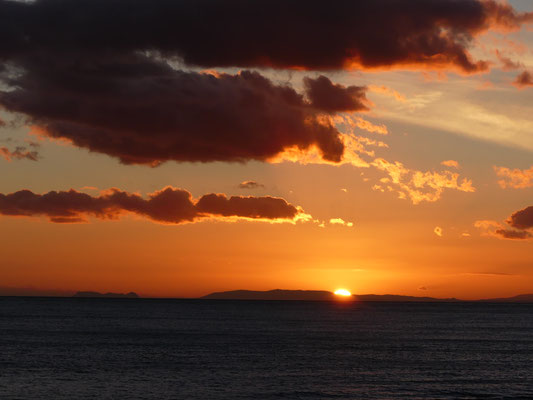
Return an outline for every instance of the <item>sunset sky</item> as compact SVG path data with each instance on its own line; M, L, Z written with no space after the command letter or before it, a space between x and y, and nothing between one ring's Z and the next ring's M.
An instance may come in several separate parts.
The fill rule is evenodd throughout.
M364 1L264 0L40 0L29 2L0 0L0 294L30 288L37 293L66 293L79 290L137 292L142 296L193 297L224 290L315 289L332 291L341 287L358 294L393 294L471 299L533 293L533 6L531 0L371 0Z

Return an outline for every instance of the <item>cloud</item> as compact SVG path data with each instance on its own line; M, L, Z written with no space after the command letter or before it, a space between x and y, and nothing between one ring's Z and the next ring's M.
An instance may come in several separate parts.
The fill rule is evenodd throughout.
M533 86L533 75L528 71L523 71L523 72L519 74L513 83L517 88L522 89L528 87Z
M418 204L423 201L432 202L439 200L445 189L453 189L464 192L476 192L472 181L464 178L459 182L459 174L447 170L439 172L433 171L424 171L412 170L406 167L400 162L391 162L381 158L377 158L370 164L378 169L387 173L388 177L382 178L379 184L374 185L373 189L381 191L397 192L400 198L409 198L413 204Z
M235 75L187 72L174 69L164 61L138 55L106 63L95 60L88 64L79 64L76 59L48 60L44 65L36 60L28 61L20 75L3 75L11 90L0 91L0 105L7 110L26 115L29 123L46 136L70 141L73 145L119 158L122 163L156 165L169 160L199 162L219 161L242 162L250 160L267 160L290 148L305 150L316 146L322 159L334 162L341 161L344 149L339 132L324 115L336 108L364 109L357 103L364 100L364 88L335 85L326 78L306 79L308 101L288 85L277 85L257 72L243 71ZM316 98L315 83L329 95L321 102Z
M474 223L475 227L481 230L481 235L484 236L495 237L501 239L510 239L514 240L525 239L521 233L506 228L500 223L496 221L490 220L479 220ZM524 233L527 235L527 232Z
M504 229L498 229L493 233L500 236L505 239L518 240L522 240L531 238L532 236L529 232L525 231L520 231Z
M437 226L434 229L435 236L436 235L440 237L444 236L443 235L443 229L441 227Z
M513 229L509 229L497 221L487 220L476 221L474 226L482 230L482 235L498 237L503 239L518 240L525 240L532 239L533 235L530 231L533 227L533 206L529 206L512 214L505 222Z
M248 181L244 181L239 184L238 187L242 189L252 189L262 188L266 187L262 184L255 181L250 181L252 180Z
M428 290L427 287L423 286L422 286L418 288L418 290L423 291L427 291Z
M27 159L33 161L38 161L39 155L37 151L33 151L28 150L23 146L17 146L14 151L10 151L7 147L0 147L0 156L4 158L7 161L11 161L14 159L20 160L23 159Z
M351 86L346 87L338 84L334 84L325 76L321 75L315 79L305 77L303 81L311 106L319 110L331 113L350 111L368 111L365 87Z
M511 226L515 228L524 230L533 228L533 206L529 206L512 214L506 222Z
M523 67L524 65L520 62L518 62L514 61L507 57L503 56L499 50L496 50L496 54L497 58L501 61L502 65L502 70L507 71L515 70Z
M504 189L507 188L522 189L526 188L533 187L533 166L529 169L525 170L515 169L510 169L506 167L501 167L493 166L497 176L504 178L498 181L499 186Z
M340 225L349 227L353 227L353 222L347 222L345 221L341 218L333 218L329 220L329 223L333 225Z
M146 198L114 188L95 196L73 190L65 191L53 191L43 194L36 194L28 190L23 190L9 194L0 194L0 215L33 217L40 216L48 217L51 222L60 223L72 223L87 222L87 217L115 220L126 214L131 214L164 224L179 224L207 219L220 219L224 220L241 219L277 222L295 222L301 220L306 221L312 219L302 209L290 204L283 199L268 196L260 197L227 196L223 194L207 194L195 201L187 190L167 187L151 194Z
M516 276L516 274L500 272L466 272L459 275L478 276L496 277L509 276Z
M339 114L330 118L332 122L343 125L346 129L354 134L355 128L359 128L368 132L377 134L386 135L389 133L387 128L384 124L377 125L360 117L355 115L345 114Z
M342 160L336 163L322 159L315 147L305 151L295 148L291 148L272 159L267 161L274 163L289 162L297 162L303 164L326 164L338 166L345 165L351 165L358 168L375 168L389 175L380 179L378 183L373 185L372 189L384 192L396 192L401 199L409 199L414 205L423 202L437 202L446 189L450 189L470 193L476 190L471 180L464 178L460 179L459 174L448 170L438 171L421 171L409 168L399 161L391 161L381 158L375 158L375 153L367 146L388 147L384 143L352 134L342 134L341 139L345 149Z
M457 161L453 160L446 160L441 162L441 165L458 169L460 168L460 164Z
M14 58L26 54L75 53L130 54L136 51L153 51L182 59L186 64L208 67L268 67L288 69L329 70L359 67L366 68L414 67L419 68L453 68L469 73L487 70L488 62L473 60L468 49L474 37L492 28L511 30L530 20L531 14L516 12L510 5L493 0L412 0L408 2L388 0L358 1L341 1L326 7L323 1L313 0L258 0L254 1L224 0L204 1L142 0L125 3L120 0L67 0L20 2L2 0L0 4L0 58Z
M383 85L379 86L380 85L369 85L368 87L369 91L382 94L393 97L394 98L398 101L404 104L407 100L405 96L397 91L393 89Z

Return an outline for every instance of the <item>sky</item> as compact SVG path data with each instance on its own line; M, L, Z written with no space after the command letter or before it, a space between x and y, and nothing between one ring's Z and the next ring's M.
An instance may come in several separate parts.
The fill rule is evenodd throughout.
M533 292L533 7L529 0L389 0L324 2L320 1L156 0L38 0L30 2L0 0L0 293L67 294L74 291L131 292L154 297L196 297L215 291L289 289L332 290L345 288L356 294L394 294L471 299L510 296Z

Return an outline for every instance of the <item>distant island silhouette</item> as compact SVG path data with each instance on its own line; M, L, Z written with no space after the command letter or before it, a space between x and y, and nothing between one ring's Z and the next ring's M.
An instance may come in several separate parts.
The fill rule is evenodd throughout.
M200 299L215 300L288 300L311 301L330 301L339 300L340 297L329 291L311 290L288 290L274 289L276 290L262 291L239 290L219 292L215 292L202 297ZM463 300L455 298L444 298L422 297L386 294L382 295L369 294L363 295L353 294L352 299L356 301L369 302L462 302L466 301L489 302L533 303L533 294L525 294L507 298L498 298L475 300Z
M136 293L132 292L126 293L127 294L119 293L114 293L110 292L106 293L102 293L90 291L78 291L71 297L86 298L139 298L139 297Z
M423 297L387 294L382 295L372 294L354 294L350 297L346 298L339 297L332 292L323 290L288 290L276 289L266 291L236 290L211 293L195 299L204 300L284 300L305 301L337 301L342 300L368 302L437 302L441 303L466 302L511 303L533 303L533 294L523 294L511 297L495 298L488 298L473 300L467 300L455 298L445 298ZM75 298L113 298L142 299L147 297L142 297L135 292L123 293L117 293L111 292L103 293L92 291L42 290L31 288L13 288L0 286L0 297L52 297ZM182 297L174 297L178 299L185 299Z

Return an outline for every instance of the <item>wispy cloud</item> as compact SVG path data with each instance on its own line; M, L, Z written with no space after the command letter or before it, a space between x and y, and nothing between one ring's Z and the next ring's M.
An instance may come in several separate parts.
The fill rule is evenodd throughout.
M244 181L239 184L238 187L242 189L256 189L262 188L266 187L262 184L256 181L250 180L246 180L248 181Z
M39 153L34 150L29 150L23 146L18 146L12 151L5 147L0 147L0 154L6 161L19 160L25 159L33 161L37 161L39 157Z
M506 167L502 167L494 166L494 170L499 177L504 178L497 181L502 189L508 188L521 189L533 187L533 166L530 168L525 170L521 170L517 168L511 169Z

